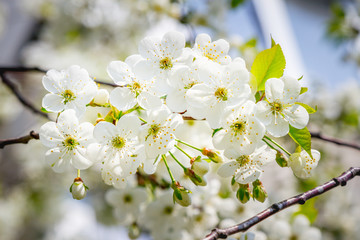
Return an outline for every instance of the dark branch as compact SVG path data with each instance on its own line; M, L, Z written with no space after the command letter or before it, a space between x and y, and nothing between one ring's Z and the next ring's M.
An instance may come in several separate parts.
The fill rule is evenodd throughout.
M347 182L356 176L360 176L360 166L355 168L351 168L339 176L322 185L310 190L306 192L290 198L286 200L274 204L268 208L249 219L237 225L224 229L213 229L210 234L206 236L203 240L208 240L225 239L229 236L241 232L243 232L267 218L271 216L284 209L297 204L304 204L307 200L324 193L340 185L345 186Z
M329 142L342 146L344 146L352 148L359 150L360 150L360 145L355 144L346 142L343 141L338 139L325 136L324 136L320 133L315 133L311 132L311 136L318 139Z
M4 84L8 86L8 87L21 103L26 107L32 111L32 112L48 119L50 119L48 115L40 110L38 109L24 97L14 83L6 76L4 72L0 69L0 76Z
M28 135L17 138L9 139L0 140L0 149L2 149L7 145L15 144L20 143L26 144L27 143L32 139L39 139L39 134L34 131L31 131Z

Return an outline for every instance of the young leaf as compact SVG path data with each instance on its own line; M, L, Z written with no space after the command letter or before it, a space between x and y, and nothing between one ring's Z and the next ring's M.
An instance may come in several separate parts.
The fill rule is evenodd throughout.
M311 158L313 158L311 152L311 135L307 127L300 129L295 128L290 125L289 126L289 136L309 154Z
M300 94L300 95L308 91L308 88L306 87L301 87Z
M261 91L265 90L265 83L267 79L272 78L278 78L282 76L285 68L286 63L284 55L281 48L279 44L275 44L272 48L264 50L257 55L251 68L251 72L256 78L258 89L256 90Z
M305 108L309 114L312 114L316 112L317 111L317 107L315 107L315 109L304 103L298 102L294 103L297 104Z

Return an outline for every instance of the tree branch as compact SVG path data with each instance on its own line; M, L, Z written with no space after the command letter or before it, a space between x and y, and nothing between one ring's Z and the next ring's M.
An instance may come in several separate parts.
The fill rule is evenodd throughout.
M307 200L324 193L340 185L345 186L347 182L356 176L360 176L360 167L353 168L352 167L338 177L334 178L326 183L299 195L292 197L288 199L274 204L268 208L249 219L237 225L224 229L213 229L210 234L206 236L203 240L207 240L226 239L227 237L236 233L243 232L267 218L286 208L287 208L296 204L304 204Z
M5 74L5 72L2 72L2 69L0 69L0 76L4 84L8 86L8 87L21 103L26 107L32 111L32 112L48 119L50 119L48 115L38 109L24 97L16 86Z
M344 146L352 148L359 150L360 150L360 145L355 144L346 142L343 141L338 139L325 136L324 136L320 133L315 133L311 132L311 136L318 139L329 142L342 146Z
M31 131L28 135L17 138L8 139L0 140L0 149L2 149L7 145L15 144L20 143L26 144L27 143L32 139L39 139L39 134L34 131Z

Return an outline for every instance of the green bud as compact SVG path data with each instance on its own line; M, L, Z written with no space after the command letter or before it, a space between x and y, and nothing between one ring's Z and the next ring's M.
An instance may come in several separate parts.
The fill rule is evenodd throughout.
M74 199L80 200L86 197L86 195L88 188L83 182L83 181L80 177L76 177L78 178L75 178L73 183L70 187L70 192L71 192Z
M202 161L200 156L198 156L195 160L191 161L191 169L197 174L201 176L205 175L209 170L209 163L203 160Z
M246 185L240 184L240 186L236 194L237 199L242 203L244 204L248 202L250 199L250 191L249 184L244 184Z
M222 159L219 155L219 152L206 148L204 148L202 149L202 153L205 157L206 156L212 161L216 163L220 163L224 161Z
M276 157L276 161L279 166L282 167L287 167L288 165L288 161L287 157L282 153L283 152L277 151Z
M176 202L180 205L184 207L186 207L190 205L191 203L191 199L189 190L185 189L184 187L179 184L179 182L174 182L171 186L174 191L173 194L173 199L174 203Z
M192 182L196 185L201 186L206 186L207 183L206 183L205 179L195 173L192 169L188 168L187 167L184 171L185 175L189 177Z
M267 194L264 187L261 182L258 179L252 183L253 185L253 198L260 202L264 202L268 195Z
M140 235L141 231L140 233L140 229L136 223L136 222L132 224L131 224L129 228L128 235L130 239L138 239Z

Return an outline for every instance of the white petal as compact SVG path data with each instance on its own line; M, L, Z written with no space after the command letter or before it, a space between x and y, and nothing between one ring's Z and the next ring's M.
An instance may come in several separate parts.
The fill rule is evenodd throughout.
M63 110L64 110L63 98L62 96L50 93L45 95L42 101L42 105L47 111L56 112L60 112Z
M86 155L87 159L88 159L93 162L93 163L98 162L104 161L106 156L106 151L105 153L106 148L98 143L91 143L87 148Z
M275 78L271 78L266 81L265 86L266 98L271 102L282 100L283 96L284 82L280 79Z
M64 134L68 134L72 135L77 127L79 123L77 116L76 118L76 113L74 110L70 109L69 110L65 110L65 111L61 113L58 119L57 126L60 131Z
M55 147L59 147L61 146L64 139L63 135L60 132L57 127L55 122L48 122L41 126L39 134L41 143L47 147L53 148Z
M218 131L217 131L213 137L212 141L215 148L220 149L218 150L223 150L229 147L231 143L232 138L230 133L223 129Z
M218 175L224 178L230 177L230 176L234 175L236 170L240 167L238 163L235 161L231 161L226 163L225 163L221 165L217 172Z
M214 91L209 85L205 84L197 84L187 91L186 96L186 98L189 104L195 107L201 108L203 107L207 107L210 105L208 104L213 104L214 100L216 101L215 97L214 96L215 92Z
M219 102L214 106L210 106L210 108L208 108L208 112L206 114L206 119L209 123L210 127L214 129L221 127L221 125L220 123L223 116L224 111L226 104L225 102Z
M298 80L292 77L288 76L283 76L282 79L284 83L284 88L283 93L284 97L283 99L285 103L294 103L297 99L300 93L301 87L301 86Z
M125 63L121 61L111 61L107 68L107 72L112 79L113 79L115 83L121 86L131 83L135 77L134 73L133 73L131 68Z
M211 39L209 35L204 33L202 34L197 35L196 39L195 40L195 44L199 46L196 46L200 49L204 47L206 47L204 46L211 43Z
M45 154L45 159L50 166L51 166L54 171L59 173L63 172L67 169L68 169L70 165L70 160L69 162L68 156L64 155L58 148L56 149L52 149L48 150Z
M155 37L147 37L140 41L139 45L139 49L138 49L141 56L146 59L159 60L161 59L162 55L161 51L159 47L161 41L159 38Z
M101 143L105 143L112 139L112 138L116 136L116 126L111 123L103 121L101 121L95 126L94 131L93 133L96 140Z
M261 101L256 104L256 116L263 124L267 125L271 122L273 118L273 114L271 108L271 106L265 101Z
M120 111L125 111L130 109L135 106L137 102L136 99L136 94L132 92L129 88L125 87L120 88L119 86L119 88L115 88L110 94L110 103L114 106Z
M154 65L155 63L149 60L149 61L145 59L141 59L143 60L139 60L134 66L133 71L135 74L137 78L144 79L151 79L155 74L155 69L156 69Z
M235 174L235 179L238 183L243 184L247 184L252 182L258 179L260 176L262 172L261 170L254 168L242 168L239 172Z
M71 162L74 167L81 170L89 168L93 163L93 162L86 158L86 149L77 148L79 149L74 149L72 155L72 160Z
M171 110L175 112L184 112L187 108L187 102L185 96L185 92L181 91L177 90L179 89L175 89L167 95L166 99L166 103Z
M296 104L291 107L284 109L285 118L289 121L290 125L294 127L299 129L303 129L307 124L309 120L309 115L306 109L303 107L299 105Z
M138 95L137 99L139 106L147 110L157 108L161 106L162 104L162 102L160 98L151 94L147 92L142 92Z
M122 136L127 136L127 138L133 138L137 136L138 135L141 124L141 123L138 117L133 115L126 115L122 117L121 117L117 124L116 129L117 127L122 134Z
M64 76L63 72L60 72L53 69L50 69L43 78L42 81L43 85L45 89L52 93L58 93L62 92L61 80L65 77Z
M85 123L80 124L75 131L77 136L77 139L81 145L82 146L87 147L92 141L93 143L93 137L94 125L88 122L83 122Z
M81 85L81 90L78 91L77 94L75 101L79 103L79 104L83 104L84 106L87 104L96 96L98 88L97 87L94 81L88 81L86 85L85 83L82 87Z
M166 56L170 57L174 59L180 57L180 56L185 46L185 38L183 34L179 32L172 31L167 33L163 36L162 41L161 40L162 45L161 47L164 52L164 56Z
M151 174L155 173L157 166L160 160L158 160L155 162L154 163L154 159L146 159L143 164L143 169L147 174Z
M275 121L272 122L266 126L266 129L272 136L277 137L281 137L286 135L289 131L289 122L284 119L283 117L278 114L274 117Z

